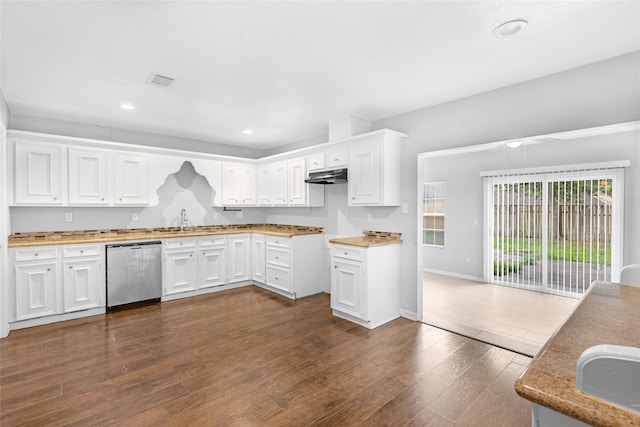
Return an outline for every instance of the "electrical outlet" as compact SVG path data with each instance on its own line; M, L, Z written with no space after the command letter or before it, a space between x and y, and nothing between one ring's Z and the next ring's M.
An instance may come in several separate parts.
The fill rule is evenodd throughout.
M478 226L479 225L479 221L478 219L474 219L473 224L474 226Z
M401 211L403 214L407 214L409 211L408 202L403 202L402 205Z
M65 215L65 222L72 222L73 220L73 216L71 212L66 212Z
M471 260L470 257L466 257L465 262L468 264L470 264Z
M215 210L213 213L213 220L217 220L218 218L218 214Z
M367 220L368 222L372 222L373 218L372 213L368 213L367 216Z
M136 213L132 213L132 221L137 221L138 219L138 214Z
M241 211L237 211L236 214L236 218L240 219L243 218L243 212Z

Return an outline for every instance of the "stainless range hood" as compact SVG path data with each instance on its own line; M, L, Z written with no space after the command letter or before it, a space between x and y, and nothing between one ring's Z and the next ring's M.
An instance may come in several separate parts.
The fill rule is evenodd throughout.
M304 181L307 183L314 184L320 184L324 185L328 184L345 183L347 182L347 168L338 169L326 171L314 172L310 173L308 178Z

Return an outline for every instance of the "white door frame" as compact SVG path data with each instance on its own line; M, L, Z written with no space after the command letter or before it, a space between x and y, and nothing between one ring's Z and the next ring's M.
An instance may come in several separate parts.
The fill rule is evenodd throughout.
M8 267L8 237L10 228L9 223L9 211L7 195L8 193L8 162L7 140L6 136L7 130L1 122L0 124L0 338L4 338L9 334L8 313L9 308L8 299L9 274Z
M424 267L423 254L423 235L422 230L423 210L423 180L424 172L423 170L424 156L422 152L417 155L417 191L416 198L417 202L416 207L416 219L417 229L416 228L417 243L417 309L416 317L418 321L423 321L423 271Z

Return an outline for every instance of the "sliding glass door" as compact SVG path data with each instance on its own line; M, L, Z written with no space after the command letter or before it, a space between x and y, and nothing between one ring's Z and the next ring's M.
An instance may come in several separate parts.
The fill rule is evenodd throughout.
M486 197L487 214L491 219L486 235L487 262L485 275L489 282L513 287L579 298L594 280L613 280L612 271L619 271L621 256L621 217L623 209L623 169L612 169L546 173L541 174L498 176L487 177Z

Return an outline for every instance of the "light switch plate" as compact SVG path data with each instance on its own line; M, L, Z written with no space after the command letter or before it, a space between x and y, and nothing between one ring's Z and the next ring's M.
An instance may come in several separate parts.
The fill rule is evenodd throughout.
M403 214L407 214L409 211L408 202L404 202L403 201L401 210Z
M71 212L66 212L65 215L65 222L72 222L73 220L73 216Z

